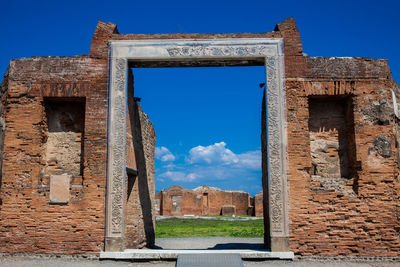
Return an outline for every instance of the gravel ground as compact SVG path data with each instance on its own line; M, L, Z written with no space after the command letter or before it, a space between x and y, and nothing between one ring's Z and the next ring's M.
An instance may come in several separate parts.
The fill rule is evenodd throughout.
M0 266L15 267L29 267L33 266L48 267L76 267L80 266L85 267L105 266L116 267L122 266L131 267L173 267L176 263L175 261L165 262L145 262L119 261L91 259L63 256L59 257L53 256L11 256L3 255L3 257L0 256ZM191 238L168 238L156 239L156 245L165 249L185 249L189 248L194 249L243 249L250 248L254 249L261 248L263 244L263 238L239 238L217 237L203 238L205 237L195 237ZM391 261L377 261L372 258L368 260L353 258L336 259L332 258L306 258L292 261L279 261L275 260L263 261L244 261L245 267L275 266L273 267L385 267L400 266L400 257L397 262Z

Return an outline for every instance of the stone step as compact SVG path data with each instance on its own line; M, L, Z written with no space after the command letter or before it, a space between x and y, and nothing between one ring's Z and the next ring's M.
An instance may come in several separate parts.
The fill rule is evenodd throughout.
M205 267L203 266L212 267L244 267L240 254L228 253L206 253L202 254L179 254L177 260L176 267Z
M247 249L223 250L204 250L200 249L196 250L180 250L176 249L172 250L162 249L126 249L125 251L119 252L100 252L100 259L120 259L129 260L127 259L136 260L176 260L178 257L178 255L187 254L239 254L242 259L275 259L294 260L294 252L273 252L265 250L260 249L254 250Z

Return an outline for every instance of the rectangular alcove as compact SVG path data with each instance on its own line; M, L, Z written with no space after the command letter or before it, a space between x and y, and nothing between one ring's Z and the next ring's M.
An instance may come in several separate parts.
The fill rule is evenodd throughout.
M44 99L44 103L47 129L46 138L44 145L46 166L42 172L42 184L50 183L50 203L67 203L69 200L70 188L82 188L83 178L84 134L85 110L85 98L54 98L50 97Z
M347 179L351 178L355 175L356 157L356 153L353 110L352 99L350 96L327 96L323 97L309 97L309 116L310 146L312 166L311 174L317 177L335 179L339 179L343 178Z

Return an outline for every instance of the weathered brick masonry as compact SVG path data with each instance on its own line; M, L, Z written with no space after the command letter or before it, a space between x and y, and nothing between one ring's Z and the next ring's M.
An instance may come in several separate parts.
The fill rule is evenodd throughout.
M200 215L254 215L251 203L251 198L248 193L241 191L224 191L215 187L201 186L191 190L183 188L179 186L173 186L167 190L163 189L158 193L156 195L157 208L156 209L157 214L167 216ZM227 213L227 209L233 209L232 212Z
M155 132L152 124L149 120L147 115L143 112L139 104L133 100L134 93L133 84L133 76L130 70L128 81L128 105L127 150L127 167L133 170L137 170L137 175L132 174L128 174L126 187L127 191L125 211L125 248L139 248L147 245L152 246L155 240L154 230L155 214L153 210L155 189L154 175L155 175L154 163L155 151Z
M314 58L304 55L299 32L292 18L277 25L274 31L265 33L220 34L119 34L115 24L99 22L93 37L89 55L69 57L37 57L12 60L1 86L0 127L0 145L2 160L0 204L0 252L63 253L98 253L103 249L105 221L108 53L109 40L261 38L284 38L288 149L288 164L290 247L297 255L321 255L396 256L400 253L399 186L399 152L400 120L394 115L392 89L399 103L399 87L393 80L386 60L363 58ZM125 215L125 247L130 249L154 243L154 154L155 132L147 117L133 99L133 76L129 75L129 89L127 151L127 167L135 172L128 173ZM68 177L70 184L65 198L50 199L50 188L64 190L54 176ZM255 199L256 214L261 198Z
M396 153L395 120L391 96L393 84L386 60L375 60L360 58L306 58L304 63L307 73L302 78L287 77L286 84L287 93L289 150L290 214L291 246L295 252L305 255L321 254L326 255L345 255L349 254L364 255L378 255L393 256L398 255L400 247L399 236L399 192L398 169ZM331 172L317 169L322 165L315 160L318 153L320 162L324 157L335 160L336 169L331 167ZM340 124L335 125L335 116L330 105L335 105L336 112L342 112ZM317 142L322 142L318 147ZM318 105L324 105L323 109Z
M75 57L37 57L12 60L7 74L4 79L6 86L5 116L6 130L4 142L2 181L1 185L0 236L0 252L69 253L92 253L101 250L104 237L104 215L106 132L107 87L107 60L86 56ZM49 204L50 181L45 172L49 164L46 153L46 143L49 139L49 134L46 113L46 103L50 100L84 102L84 113L79 115L84 118L83 151L83 172L72 173L70 199L67 205Z

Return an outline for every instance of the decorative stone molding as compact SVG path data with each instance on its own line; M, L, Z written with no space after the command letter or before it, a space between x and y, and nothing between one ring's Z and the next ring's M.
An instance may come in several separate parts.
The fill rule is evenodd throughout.
M115 58L111 56L110 61L109 94L108 120L107 139L108 150L107 159L107 188L106 221L106 234L105 247L106 251L119 251L123 250L124 208L124 203L126 172L126 124L127 108L126 104L127 98L127 60L124 58Z
M283 62L282 58L275 56L267 56L265 59L265 65L267 76L267 114L268 134L267 138L268 148L268 154L269 206L269 211L271 247L271 251L289 251L288 214L287 165L287 143L285 95L283 73Z
M151 40L129 41L111 41L109 46L110 52L109 62L110 66L108 130L108 152L107 195L106 251L123 250L124 209L123 202L125 198L125 174L126 154L125 150L126 134L126 77L128 62L141 62L142 66L146 62L168 61L179 62L186 66L192 62L196 62L197 67L203 62L256 62L261 61L265 62L267 87L268 119L268 161L269 195L270 208L269 213L265 218L270 220L270 229L265 229L266 235L271 239L271 251L288 251L288 217L287 174L286 168L287 160L287 148L285 102L283 39L263 39L226 39L204 40Z

